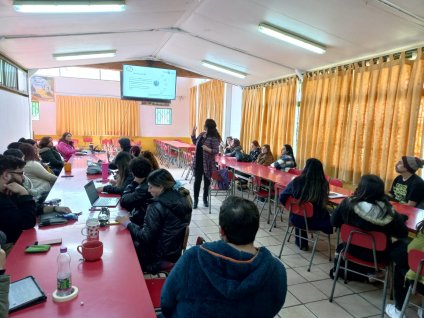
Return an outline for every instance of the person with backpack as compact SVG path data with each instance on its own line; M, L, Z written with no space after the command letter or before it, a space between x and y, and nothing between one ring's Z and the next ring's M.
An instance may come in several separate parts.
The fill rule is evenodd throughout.
M216 127L216 122L212 119L206 119L204 126L204 131L199 136L195 137L197 126L193 128L191 137L193 142L196 146L195 155L193 162L193 168L195 180L194 183L194 196L193 209L197 209L198 205L198 200L202 178L204 179L203 201L205 208L209 206L208 200L209 188L213 171L216 169L215 162L215 157L219 151L219 146L222 139Z

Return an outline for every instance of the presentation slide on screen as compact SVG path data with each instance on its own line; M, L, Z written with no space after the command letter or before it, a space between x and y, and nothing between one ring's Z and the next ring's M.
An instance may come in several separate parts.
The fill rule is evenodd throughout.
M156 68L132 66L130 65L123 65L123 76L122 80L123 96L150 99L156 99L171 100L175 99L176 89L176 71L174 70Z

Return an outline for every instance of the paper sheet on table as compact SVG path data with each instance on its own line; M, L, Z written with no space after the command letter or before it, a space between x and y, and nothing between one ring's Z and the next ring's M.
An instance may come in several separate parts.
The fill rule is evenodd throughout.
M334 192L330 192L329 195L329 197L330 199L343 198L348 196L346 195Z

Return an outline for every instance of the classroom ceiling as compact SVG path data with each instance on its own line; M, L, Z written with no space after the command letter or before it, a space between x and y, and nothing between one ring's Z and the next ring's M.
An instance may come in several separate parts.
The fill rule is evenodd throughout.
M29 14L15 12L11 0L0 0L0 52L27 69L50 68L64 66L100 64L106 67L110 63L143 60L159 61L207 77L216 78L236 85L247 86L295 74L295 70L304 71L340 64L424 45L424 0L219 0L127 0L127 10L119 13L76 14ZM277 40L258 32L258 25L263 21L286 29L327 46L327 53L319 55ZM106 50L117 49L117 55L112 58L72 61L56 61L51 54ZM240 79L205 68L200 62L205 59L249 74L245 79Z

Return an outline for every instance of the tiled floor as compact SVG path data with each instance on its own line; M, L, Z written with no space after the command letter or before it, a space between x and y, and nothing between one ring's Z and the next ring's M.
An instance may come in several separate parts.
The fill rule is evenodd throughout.
M279 317L294 317L298 318L321 317L341 318L346 317L379 317L381 312L382 290L382 285L353 282L345 284L341 280L336 285L334 301L330 303L328 299L333 281L329 277L329 272L333 265L333 261L328 260L328 243L324 235L324 240L318 244L318 251L314 258L313 264L310 273L306 270L312 252L300 251L292 241L285 244L281 259L286 268L288 277L288 291L284 307L279 313ZM218 221L219 208L224 197L212 197L212 211L211 215L208 208L203 207L202 199L200 200L198 209L194 210L190 227L189 246L194 245L198 236L202 236L208 241L219 240ZM255 246L265 246L277 257L280 250L284 231L287 224L287 215L283 215L283 222L278 218L276 227L269 233L269 225L266 218L268 211L266 206L261 218L260 228L256 237ZM175 178L181 180L182 169L169 169ZM185 186L192 193L193 182L183 180ZM408 317L417 317L416 312L412 308L408 312ZM334 239L332 249L332 259L334 256ZM241 194L237 191L236 196Z

